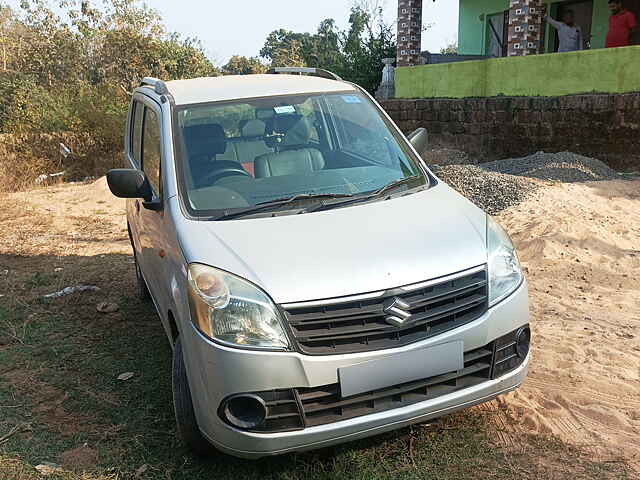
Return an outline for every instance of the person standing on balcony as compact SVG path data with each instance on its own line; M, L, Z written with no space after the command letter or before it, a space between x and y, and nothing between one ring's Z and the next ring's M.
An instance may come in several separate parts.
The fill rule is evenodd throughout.
M634 13L625 9L621 0L609 0L608 5L611 15L609 21L609 30L607 35L605 44L606 48L622 47L631 45L631 34L638 28L637 20Z
M562 22L556 20L549 16L546 17L546 21L558 30L559 45L558 52L568 52L582 50L584 46L581 28L575 24L574 17L574 12L571 10L567 10L563 16Z

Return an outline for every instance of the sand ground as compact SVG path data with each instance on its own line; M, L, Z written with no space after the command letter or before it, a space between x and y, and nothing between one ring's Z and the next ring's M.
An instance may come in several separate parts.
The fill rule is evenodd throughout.
M505 431L515 433L521 430L552 433L566 441L587 448L595 458L605 459L622 456L640 471L640 180L560 184L544 187L529 200L500 214L498 219L512 235L529 282L534 340L533 362L524 387L502 399L508 406L509 414L502 419ZM517 436L506 433L503 440L517 443Z
M640 472L640 180L546 185L530 199L499 214L498 219L513 236L528 280L531 297L532 327L534 335L533 360L528 379L521 389L479 408L494 410L499 441L518 449L519 432L555 434L563 440L589 450L596 459L622 458ZM88 256L112 253L129 253L123 202L110 196L104 178L94 183L60 186L7 196L1 201L9 207L14 201L30 207L27 217L14 218L7 212L0 215L3 226L3 251L29 256L70 254ZM38 235L33 234L33 223L40 226Z

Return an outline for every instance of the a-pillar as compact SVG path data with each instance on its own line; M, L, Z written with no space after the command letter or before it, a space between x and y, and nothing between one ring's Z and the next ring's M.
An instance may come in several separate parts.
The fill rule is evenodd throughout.
M510 0L508 39L508 56L521 56L542 53L544 50L544 18L546 14L546 6L543 0Z

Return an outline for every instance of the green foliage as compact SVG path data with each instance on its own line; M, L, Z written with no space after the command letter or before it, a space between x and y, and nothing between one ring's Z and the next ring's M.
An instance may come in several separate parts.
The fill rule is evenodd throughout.
M257 57L247 57L236 55L234 55L222 69L223 74L232 75L239 75L258 74L266 72L266 68Z
M19 139L32 143L36 134L90 135L93 139L77 159L78 176L103 174L105 169L119 162L119 153L122 149L122 133L129 101L129 93L146 75L167 79L220 75L219 71L206 56L198 39L184 38L175 33L168 33L158 13L138 0L105 0L99 9L86 0L60 0L59 9L55 9L45 0L23 0L16 11L0 5L0 133L17 134L12 138L11 149L33 159L34 169L26 168L33 176L36 164L42 166L42 155L34 148L30 154L29 143L18 146Z
M376 90L379 84L383 67L382 58L395 57L396 49L394 26L384 23L381 6L368 7L367 2L360 2L351 9L348 29L342 32L338 29L333 19L326 19L321 22L315 34L294 32L282 29L271 32L259 54L274 66L306 66L323 68L333 71L347 80L357 83L372 93Z
M451 42L453 43L448 43L445 47L440 50L440 54L447 55L457 55L458 53L458 46L457 42Z

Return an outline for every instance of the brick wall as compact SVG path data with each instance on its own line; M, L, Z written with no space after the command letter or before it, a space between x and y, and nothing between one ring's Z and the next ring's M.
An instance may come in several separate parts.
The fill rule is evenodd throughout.
M383 106L404 132L408 133L419 127L426 127L430 135L430 145L434 148L452 148L464 151L483 160L488 160L526 155L540 150L551 151L567 151L596 156L619 168L640 170L640 93L624 94L597 94L554 97L494 97L488 98L392 100L382 102Z

